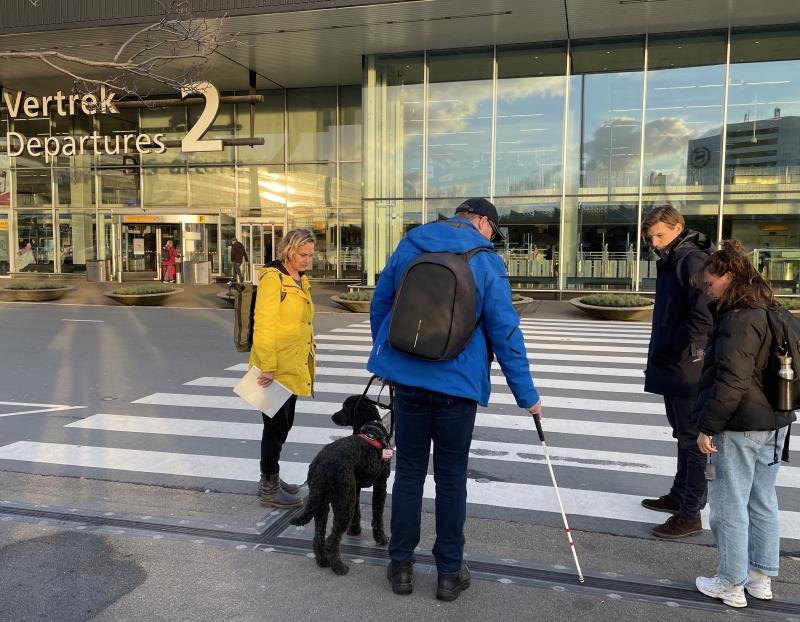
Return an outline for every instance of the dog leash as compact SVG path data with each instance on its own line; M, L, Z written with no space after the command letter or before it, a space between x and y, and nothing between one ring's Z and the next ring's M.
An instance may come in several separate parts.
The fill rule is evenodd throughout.
M389 441L393 437L394 427L394 387L393 383L384 380L379 392L377 400L374 400L367 396L367 394L373 382L380 377L376 375L372 375L358 401L357 404L363 400L378 407L389 411L390 416ZM384 388L388 385L389 389L389 400L388 404L382 402L381 398Z

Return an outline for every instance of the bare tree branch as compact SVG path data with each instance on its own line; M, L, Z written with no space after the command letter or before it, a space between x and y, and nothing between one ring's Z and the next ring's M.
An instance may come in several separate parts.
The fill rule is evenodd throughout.
M189 0L159 0L164 13L159 21L141 28L129 36L108 58L95 60L54 50L0 50L0 60L26 59L37 60L74 81L82 91L92 91L104 86L132 95L140 95L145 83L153 82L178 91L203 79L205 69L211 57L222 48L240 44L235 36L226 36L224 32L225 16L210 21L193 17ZM32 6L39 7L42 0L28 0Z

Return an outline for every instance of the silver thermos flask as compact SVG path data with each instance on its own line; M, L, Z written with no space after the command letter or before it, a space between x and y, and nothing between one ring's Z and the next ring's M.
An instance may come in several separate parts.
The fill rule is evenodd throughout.
M784 411L790 411L794 409L794 403L795 399L794 390L794 384L795 376L792 364L792 360L791 356L779 356L780 365L780 369L778 373L779 380L778 403L779 410Z

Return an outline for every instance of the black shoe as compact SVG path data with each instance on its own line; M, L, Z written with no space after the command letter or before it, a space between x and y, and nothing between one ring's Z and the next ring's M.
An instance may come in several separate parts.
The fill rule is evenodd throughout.
M413 564L409 562L397 562L392 560L387 567L387 577L391 584L392 590L395 594L407 595L412 593L413 568Z
M688 518L676 515L673 515L662 524L651 529L651 533L660 538L669 539L673 539L685 537L700 533L703 531L702 525L700 517L692 518Z
M659 511L673 514L677 514L680 509L680 505L675 502L669 495L664 495L656 499L643 499L641 505L646 508L655 511Z
M452 601L456 600L462 591L469 588L471 579L467 565L463 564L461 569L457 575L438 575L436 598L439 600L448 601Z

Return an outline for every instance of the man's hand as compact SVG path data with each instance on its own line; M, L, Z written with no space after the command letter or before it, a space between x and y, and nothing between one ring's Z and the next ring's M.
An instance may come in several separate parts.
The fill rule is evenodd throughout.
M537 403L526 409L529 413L537 418L541 419L543 415L542 414L542 408L541 399Z
M697 440L698 448L703 454L707 454L716 453L717 451L713 443L713 439L712 437L701 432L698 436Z
M257 379L257 384L262 387L267 387L273 382L274 378L274 372L262 372Z

